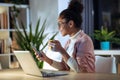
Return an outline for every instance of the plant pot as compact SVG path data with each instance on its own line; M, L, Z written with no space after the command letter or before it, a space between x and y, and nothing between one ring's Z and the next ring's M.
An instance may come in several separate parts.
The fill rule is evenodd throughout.
M101 50L109 50L110 48L110 42L108 41L104 41L106 42L100 42L100 46Z

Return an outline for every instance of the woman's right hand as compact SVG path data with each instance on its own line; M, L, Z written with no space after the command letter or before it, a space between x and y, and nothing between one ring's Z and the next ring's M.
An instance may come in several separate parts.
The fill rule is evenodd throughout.
M48 64L52 64L53 61L49 58L47 57L43 51L40 51L40 54L35 52L36 58L39 60L47 62ZM42 55L42 56L41 57L41 55Z
M43 51L38 51L40 52L35 52L36 58L39 60L45 61L45 59L43 58L47 57Z

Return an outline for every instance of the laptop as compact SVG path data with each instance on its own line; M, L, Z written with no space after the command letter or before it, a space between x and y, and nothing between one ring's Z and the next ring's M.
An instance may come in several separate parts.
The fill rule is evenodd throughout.
M31 75L45 77L61 76L66 75L69 73L66 71L57 71L53 70L39 69L32 55L29 51L14 51L14 53L17 59L21 66L21 67L26 74Z

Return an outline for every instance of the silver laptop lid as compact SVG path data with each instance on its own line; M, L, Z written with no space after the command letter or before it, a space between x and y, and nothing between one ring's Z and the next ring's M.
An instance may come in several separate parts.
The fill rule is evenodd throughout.
M14 51L14 53L20 64L24 72L27 74L38 76L42 76L42 75L39 68L38 67L35 61L34 60L34 59L29 51Z

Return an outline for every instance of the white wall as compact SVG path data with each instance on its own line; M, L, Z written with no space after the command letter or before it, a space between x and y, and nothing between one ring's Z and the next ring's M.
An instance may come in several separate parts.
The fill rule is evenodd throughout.
M58 0L58 13L59 13L63 10L67 8L70 0Z
M58 3L57 5L57 0L51 0L53 1L49 0L30 0L30 15L31 19L30 20L34 26L35 25L36 25L37 20L41 17L42 21L41 22L42 24L44 20L47 19L47 27L51 29L47 31L51 31L51 32L58 29L57 28L56 25L57 27L57 19L58 13L57 15L58 11L57 12L58 5L57 7Z

